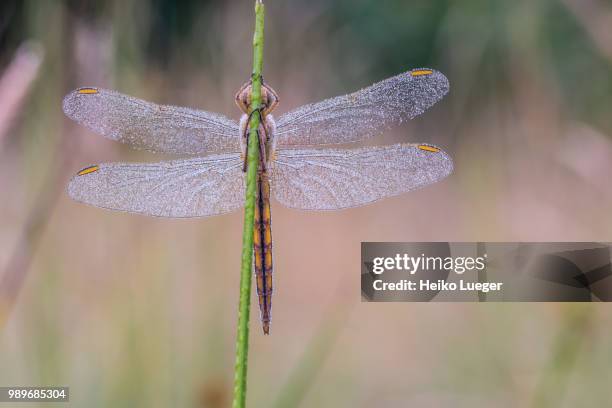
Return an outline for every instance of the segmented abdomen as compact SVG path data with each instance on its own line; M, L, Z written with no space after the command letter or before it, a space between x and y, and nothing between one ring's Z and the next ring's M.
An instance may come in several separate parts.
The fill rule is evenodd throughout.
M254 228L254 267L261 318L264 334L269 334L269 327L271 320L271 304L273 288L272 272L273 274L272 249L271 221L270 198L270 185L268 176L265 172L260 171L258 177L258 191L255 209Z

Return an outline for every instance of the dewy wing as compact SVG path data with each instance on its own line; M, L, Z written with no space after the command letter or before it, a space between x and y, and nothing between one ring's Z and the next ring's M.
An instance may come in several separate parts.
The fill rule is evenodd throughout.
M301 107L280 117L276 126L271 113L278 103L278 95L267 84L262 87L262 124L258 130L261 149L258 178L258 190L254 244L254 262L263 331L268 334L271 318L272 282L272 250L270 190L284 206L310 210L331 210L359 206L434 183L448 176L453 170L452 158L438 147L426 144L403 144L352 149L317 149L303 147L361 141L422 113L442 98L449 91L448 79L439 72L424 68L406 72L356 92ZM245 195L244 165L247 133L246 126L250 100L250 82L238 91L236 101L243 112L240 124L220 114L173 106L159 105L112 91L91 87L77 89L64 98L63 109L67 116L95 132L138 149L181 155L207 155L202 157L151 164L112 163L89 166L78 172L68 184L68 193L75 200L102 208L162 217L204 217L226 213L242 207Z

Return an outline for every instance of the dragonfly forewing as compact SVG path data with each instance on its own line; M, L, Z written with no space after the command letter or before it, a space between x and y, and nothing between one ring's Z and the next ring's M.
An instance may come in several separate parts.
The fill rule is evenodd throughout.
M162 217L202 217L222 214L241 208L244 202L245 186L242 170L242 160L239 154L229 154L182 160L154 163L111 163L91 166L80 171L69 183L68 193L74 200L102 208Z
M339 144L360 141L379 134L386 129L399 124L403 121L416 117L442 99L449 89L448 79L439 71L422 68L409 71L374 84L354 93L303 106L280 117L277 121L276 137L278 146L305 146L331 144Z
M125 143L135 148L162 153L191 155L239 151L238 123L220 114L180 107L159 105L113 91L99 88L80 88L66 95L63 102L63 110L68 117L93 131L110 139Z
M404 193L440 181L453 172L453 162L449 155L436 146L422 144L399 144L395 145L351 149L327 149L279 150L272 171L272 189L277 200L287 207L309 210L333 210L364 205L388 197Z

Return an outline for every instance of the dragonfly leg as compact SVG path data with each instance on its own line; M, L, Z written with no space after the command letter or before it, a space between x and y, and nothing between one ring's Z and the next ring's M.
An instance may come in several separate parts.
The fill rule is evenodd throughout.
M235 95L235 102L240 109L245 113L248 113L250 102L251 92L249 88L252 86L252 80L249 80L241 86L241 87Z
M244 150L243 159L244 157L243 166L243 172L247 172L247 167L248 147L250 134L249 129L250 116L249 114L245 121L244 128L242 136L241 136L243 141L244 139Z
M250 133L250 123L252 115L256 112L259 112L261 119L262 117L262 108L254 110L249 114L245 124L242 138L245 140L245 150L243 168L243 172L246 172L247 168L248 145L249 141ZM261 132L258 128L258 134ZM260 150L261 148L261 142L260 144ZM266 156L261 156L264 157Z
M263 82L263 78L262 76L263 88L266 94L266 104L265 108L263 112L264 116L266 116L270 113L277 107L280 102L280 100L277 92L265 82Z
M267 162L267 144L268 134L266 128L263 123L260 123L258 131L259 142L260 156L261 157L260 161L263 173L267 172L266 164Z

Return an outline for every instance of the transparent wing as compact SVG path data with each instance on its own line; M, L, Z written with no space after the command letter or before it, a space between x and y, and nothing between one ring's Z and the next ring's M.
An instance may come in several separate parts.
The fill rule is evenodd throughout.
M449 89L449 82L441 72L423 68L410 71L382 81L354 93L303 106L278 118L276 135L278 146L301 146L327 144L338 144L359 141L376 135L388 128L419 115L443 98Z
M452 159L443 151L435 146L412 144L397 144L399 145L382 146L345 150L326 149L322 150L278 150L272 173L272 189L278 202L288 207L310 210L331 210L359 206L435 183L449 175L453 169Z
M114 91L96 88L80 88L68 94L63 100L63 110L68 117L93 131L113 140L119 141L138 149L143 149L155 152L175 154L204 154L228 151L239 151L239 128L236 122L222 115L208 112L179 107L159 105L122 94Z
M68 184L68 193L74 200L102 208L163 217L201 217L221 214L235 210L243 205L245 192L244 178L242 171L242 160L239 154L232 154L157 163L116 163L102 164L81 170Z

